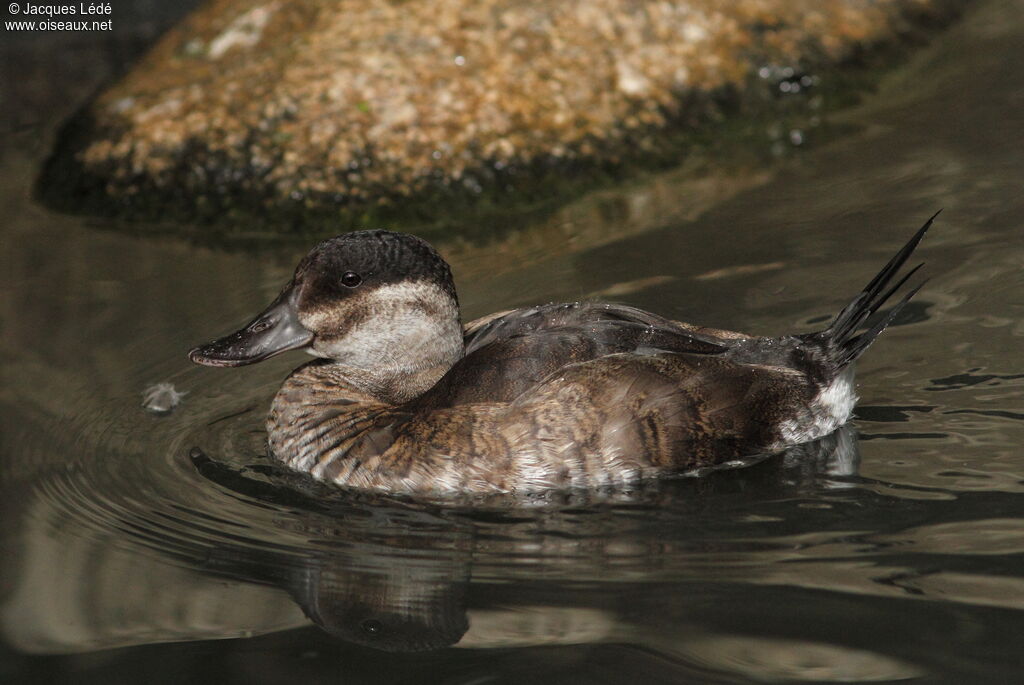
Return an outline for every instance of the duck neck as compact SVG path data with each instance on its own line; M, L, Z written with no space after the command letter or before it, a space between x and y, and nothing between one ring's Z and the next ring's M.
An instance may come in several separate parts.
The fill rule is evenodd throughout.
M331 359L331 374L383 403L394 405L409 401L429 390L464 355L463 334L457 304L452 298L421 297L413 288L401 298L396 292L383 299L387 302L386 311L376 312L333 341L313 347L312 353Z

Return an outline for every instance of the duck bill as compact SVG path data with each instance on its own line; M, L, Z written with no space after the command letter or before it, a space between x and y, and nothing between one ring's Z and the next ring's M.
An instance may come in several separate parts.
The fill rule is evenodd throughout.
M289 285L270 306L243 328L229 335L191 350L188 356L192 362L206 366L227 367L241 366L259 362L286 351L307 347L312 341L314 335L299 322L296 302L299 288Z

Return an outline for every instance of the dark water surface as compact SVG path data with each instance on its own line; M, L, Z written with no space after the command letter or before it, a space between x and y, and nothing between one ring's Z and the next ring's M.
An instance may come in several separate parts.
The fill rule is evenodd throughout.
M470 683L841 681L1020 682L1024 655L1024 95L1024 2L988 0L885 80L881 91L839 119L855 132L757 168L673 172L593 194L487 246L452 240L441 246L453 263L467 318L521 304L602 295L678 318L763 334L812 330L844 303L933 210L946 209L921 250L931 282L860 364L857 425L815 445L741 469L656 484L629 497L554 500L523 509L448 507L351 495L276 474L262 452L262 418L273 392L300 355L232 371L192 368L183 355L191 345L232 329L270 301L307 245L228 251L193 246L177 239L135 237L43 210L29 200L30 183L60 120L110 69L102 60L77 59L58 99L9 80L3 91L20 99L7 124L0 188L0 406L0 681ZM158 381L188 392L177 411L163 418L142 411L141 392Z

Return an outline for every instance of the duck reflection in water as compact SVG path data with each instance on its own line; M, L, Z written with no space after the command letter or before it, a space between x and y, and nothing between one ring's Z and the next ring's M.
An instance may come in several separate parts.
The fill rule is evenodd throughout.
M665 557L679 553L660 534L637 530L637 519L658 510L665 498L687 502L692 511L672 527L695 523L709 498L721 506L723 498L791 497L807 492L850 487L858 465L857 438L849 425L825 438L791 448L779 456L742 470L652 482L640 490L581 490L523 509L521 500L499 496L461 508L446 499L439 505L347 491L325 499L322 486L309 480L304 495L291 474L257 465L236 469L193 449L192 459L201 474L222 486L271 505L307 509L308 530L299 531L321 542L307 555L283 557L246 548L221 548L210 553L205 571L284 588L314 624L344 641L391 652L431 651L450 646L490 647L630 641L633 627L616 606L607 606L608 593L596 593L593 606L572 591L554 599L548 594L523 601L530 593L511 590L536 579L534 574L554 563L555 573L573 579L615 580L617 568L624 579L635 577L638 568L652 581L659 573L676 574L686 569L666 568ZM525 558L538 563L513 583L487 583L488 569L473 569L494 559ZM687 553L700 552L701 543L697 536L685 543Z

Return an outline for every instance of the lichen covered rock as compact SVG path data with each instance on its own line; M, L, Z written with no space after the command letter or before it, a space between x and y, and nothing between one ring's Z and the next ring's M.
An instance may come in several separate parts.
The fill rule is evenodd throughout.
M43 195L60 204L211 216L240 207L355 210L438 197L438 192L470 194L515 185L539 163L551 169L581 161L608 162L658 144L657 132L698 121L710 93L739 93L777 73L776 66L840 61L862 47L892 40L914 24L947 15L951 3L938 0L582 0L540 3L517 0L440 0L436 2L368 0L214 0L164 37L128 76L101 95L72 126L42 180Z

